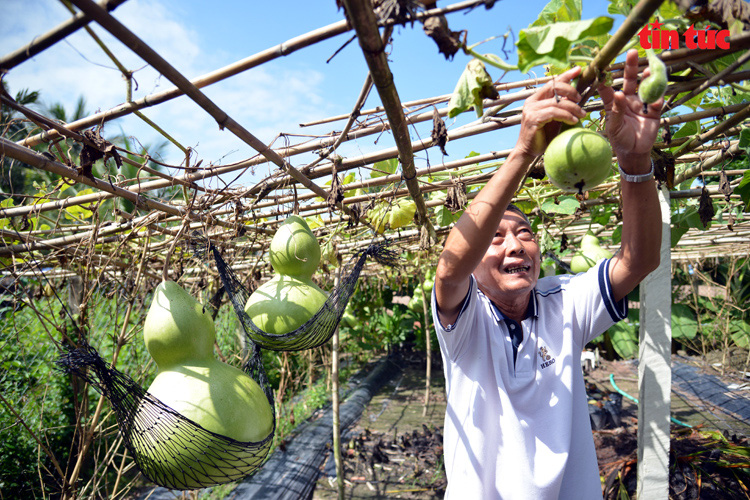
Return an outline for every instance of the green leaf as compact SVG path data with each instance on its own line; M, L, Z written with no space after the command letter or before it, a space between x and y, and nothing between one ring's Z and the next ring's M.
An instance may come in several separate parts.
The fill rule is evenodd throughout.
M744 149L747 154L750 155L750 127L745 127L741 129L739 136L739 142L738 147Z
M580 206L580 204L573 196L567 196L565 197L561 197L559 203L555 203L555 201L549 199L544 201L541 208L545 213L553 213L569 215L573 215Z
M483 63L476 59L472 59L466 66L456 85L448 105L448 117L452 118L474 106L478 117L482 117L483 109L482 103L485 97L491 98L497 95L492 79L487 72Z
M732 339L736 345L744 349L748 349L750 346L750 325L747 321L737 320L732 322L732 326L737 329L731 335Z
M634 325L622 321L609 328L608 330L613 347L619 356L624 359L633 359L638 353L638 337L633 326Z
M675 338L681 338L694 339L698 331L696 316L691 308L683 304L673 304L671 322L672 336Z
M551 25L531 27L520 31L517 43L519 71L526 73L533 67L544 64L553 64L567 67L569 63L569 49L575 44L580 42L589 37L594 37L608 33L613 26L613 18L601 16L594 19L581 21L559 22Z
M581 20L582 4L581 0L551 0L540 13L538 17L529 27L548 25L559 22L576 21Z
M621 243L622 233L622 226L618 225L614 230L612 234L612 242L615 246Z
M440 206L435 208L435 221L436 225L441 226L447 226L454 223L459 218L463 211L458 212L455 214L443 206Z
M607 11L610 14L622 15L627 17L630 13L636 4L636 0L610 0L609 5Z
M739 184L735 188L733 192L735 194L739 194L745 206L745 210L750 209L750 170L746 170Z
M391 159L379 161L374 164L374 168L371 172L370 177L373 178L377 178L381 177L395 173L398 167L398 158L391 158Z
M605 206L593 206L590 211L591 215L591 219L593 223L603 226L606 226L609 222L612 214L613 208L610 204Z
M692 136L697 134L699 130L698 123L697 121L692 121L684 124L672 137L672 139L677 139L683 137L687 137Z

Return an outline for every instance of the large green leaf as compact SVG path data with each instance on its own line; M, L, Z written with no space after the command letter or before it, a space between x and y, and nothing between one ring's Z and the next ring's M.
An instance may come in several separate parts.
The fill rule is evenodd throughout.
M736 320L731 323L732 330L735 330L731 334L732 339L736 345L744 349L748 349L750 346L750 324L746 321L740 320Z
M613 347L619 356L625 359L633 359L638 353L638 336L633 326L626 322L622 321L609 328L609 333Z
M530 27L547 25L560 22L577 21L581 19L582 5L581 0L551 0L540 13L536 21L530 25Z
M563 66L568 64L569 49L575 44L581 42L587 38L599 36L609 32L613 24L613 19L606 16L601 16L593 19L579 21L559 22L551 25L535 26L520 31L517 43L518 55L518 66L521 73L526 73L533 67L544 64L553 64Z
M699 130L698 123L697 121L691 121L684 124L672 137L672 139L677 139L683 137L687 137L692 136L697 134Z
M556 214L560 214L573 215L580 206L580 203L572 196L560 197L559 201L548 199L544 201L541 208L545 212L549 214L555 213Z
M457 83L448 105L448 117L452 118L474 106L478 118L483 115L483 99L486 97L494 97L498 94L493 85L493 80L487 72L484 63L476 59L472 59L466 66Z
M374 164L374 168L370 173L371 178L376 178L386 176L395 173L398 167L398 159L392 157L391 159L379 161Z
M694 312L687 306L683 304L672 304L672 315L671 322L672 336L675 338L683 338L692 339L696 336L698 331L696 318Z

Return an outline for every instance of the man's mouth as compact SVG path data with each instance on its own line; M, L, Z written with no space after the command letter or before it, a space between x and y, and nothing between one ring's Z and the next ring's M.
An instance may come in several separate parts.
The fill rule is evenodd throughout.
M505 272L509 274L514 274L522 272L526 272L530 270L530 266L526 265L522 265L520 266L516 266L506 267Z

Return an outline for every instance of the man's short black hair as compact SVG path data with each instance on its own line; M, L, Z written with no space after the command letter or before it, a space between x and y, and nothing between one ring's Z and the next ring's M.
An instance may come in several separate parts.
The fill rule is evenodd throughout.
M511 202L506 209L506 211L513 211L517 213L523 217L527 224L531 225L530 221L527 215L516 205L512 203Z

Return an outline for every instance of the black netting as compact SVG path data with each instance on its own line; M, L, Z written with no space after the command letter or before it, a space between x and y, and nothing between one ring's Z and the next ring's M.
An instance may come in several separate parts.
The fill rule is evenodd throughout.
M205 429L198 424L178 413L140 387L134 380L107 364L92 346L85 343L64 353L57 362L65 371L75 374L88 382L109 400L117 419L120 432L128 449L142 473L156 484L172 489L196 489L238 480L256 471L263 462L272 444L276 424L272 389L269 383L262 363L261 348L296 351L320 346L331 338L355 289L358 278L367 258L371 257L386 265L396 265L396 254L379 244L373 244L350 260L342 271L343 277L318 312L307 322L295 331L282 335L272 335L257 328L243 310L249 294L236 276L223 260L215 247L210 246L227 293L246 333L251 353L242 369L263 388L274 414L273 428L266 438L258 442L240 442Z
M75 374L88 382L98 390L109 400L117 419L120 433L141 472L156 484L173 489L197 489L238 480L256 471L262 464L272 444L275 428L275 414L271 388L268 383L260 355L260 349L256 348L244 367L246 372L259 383L268 398L274 415L273 428L267 437L258 442L240 442L205 429L198 424L176 412L143 389L131 378L108 365L91 345L83 345L62 355L57 363L66 371Z
M236 276L223 260L215 247L211 247L221 279L247 335L252 342L265 349L280 351L296 351L314 348L324 344L331 338L339 323L349 300L355 289L361 271L368 256L385 265L395 266L397 262L396 254L382 244L371 244L369 247L352 257L342 270L339 285L333 289L323 306L305 323L295 330L285 334L272 334L259 329L245 312L244 307L250 295Z

